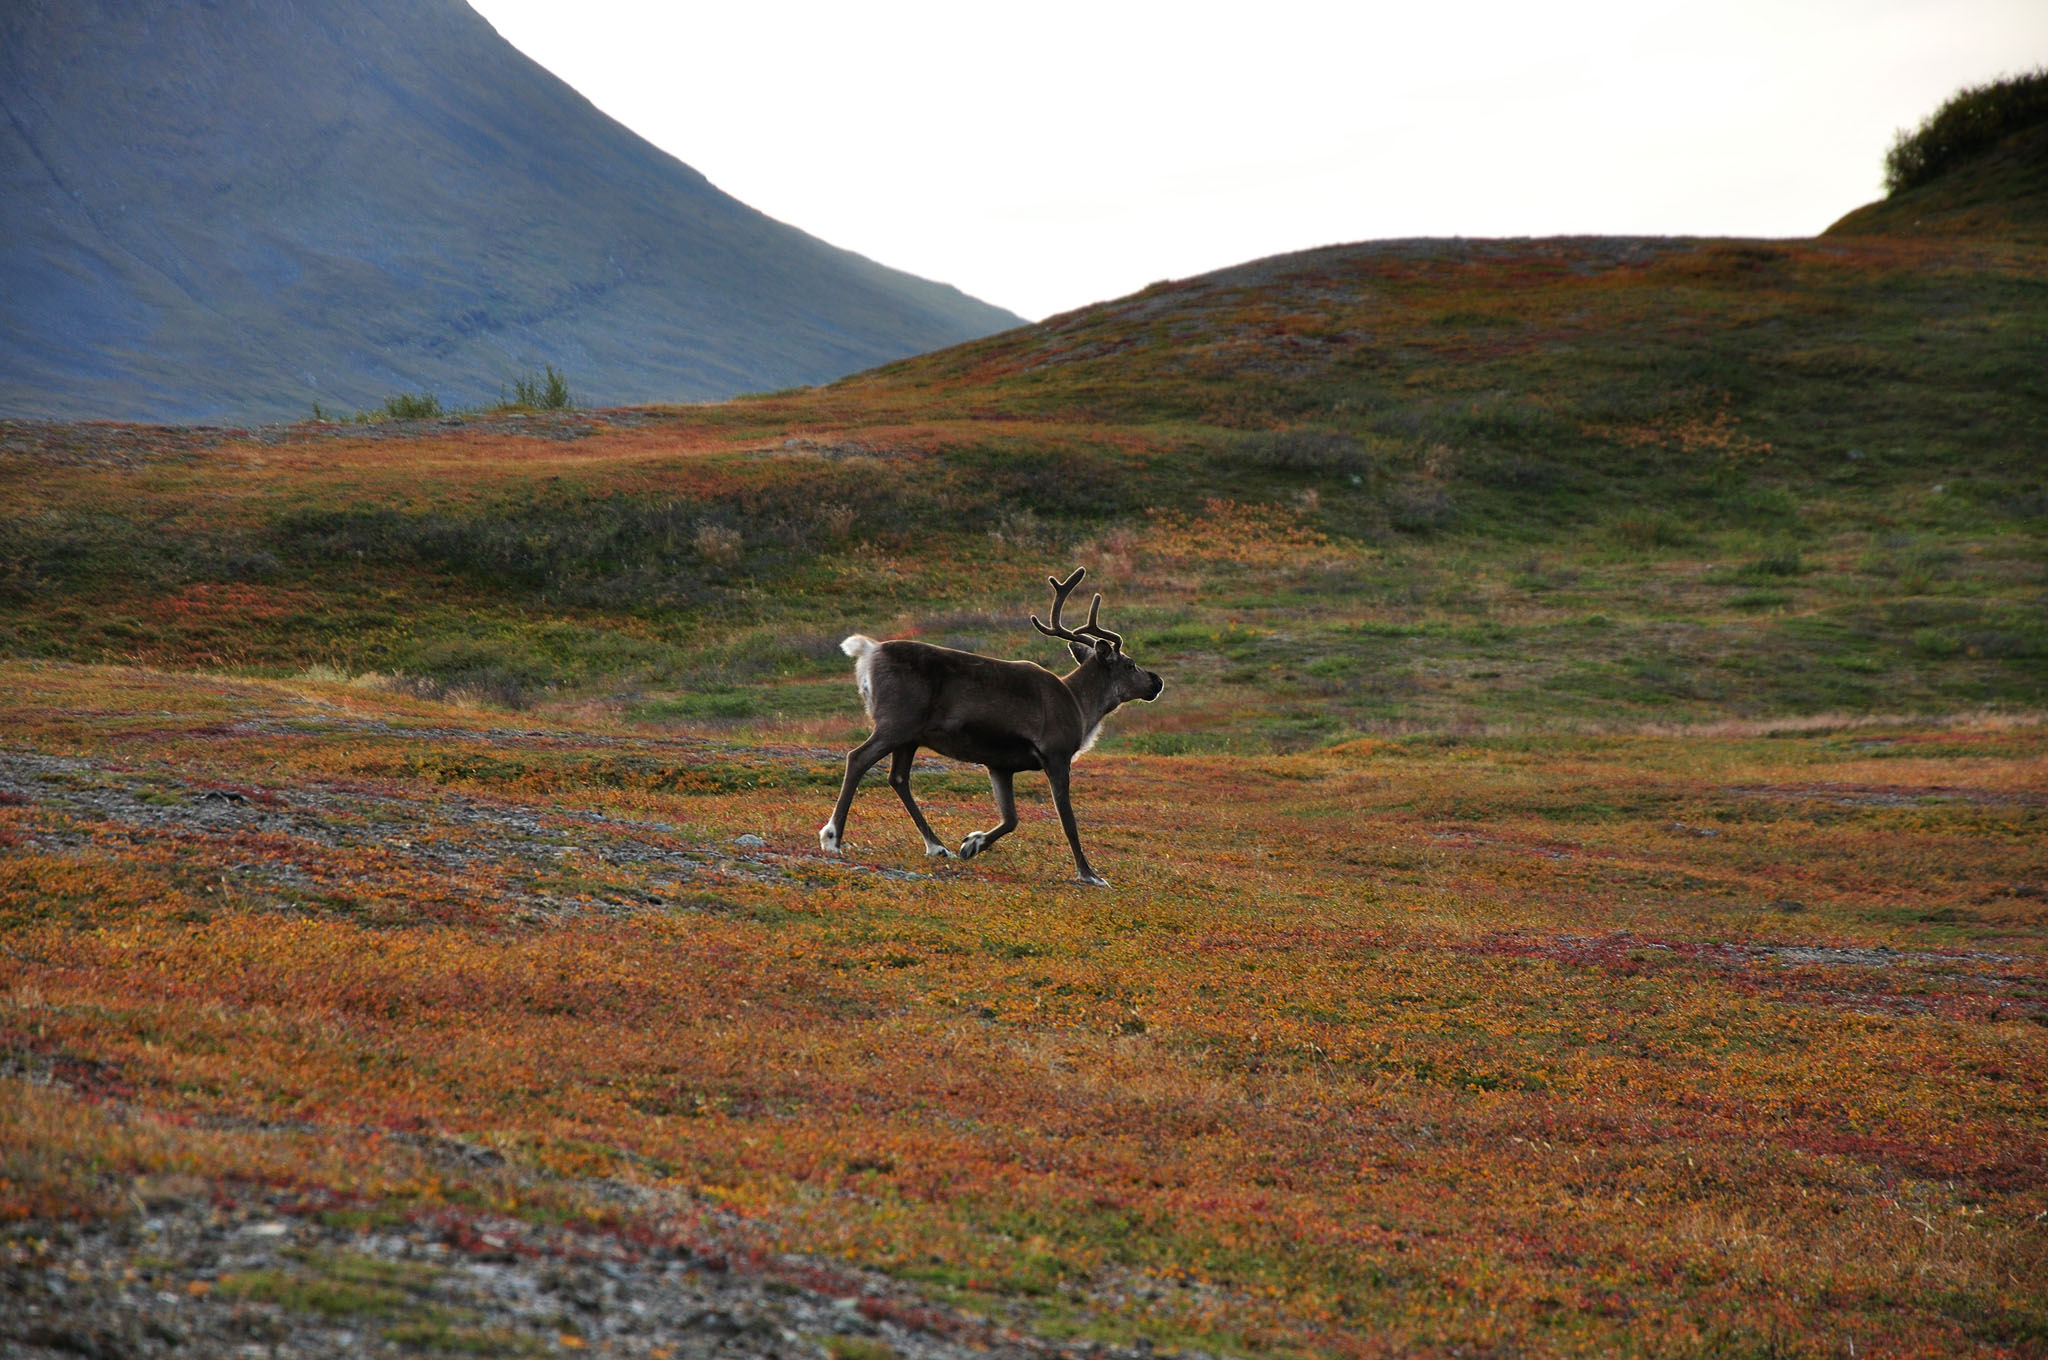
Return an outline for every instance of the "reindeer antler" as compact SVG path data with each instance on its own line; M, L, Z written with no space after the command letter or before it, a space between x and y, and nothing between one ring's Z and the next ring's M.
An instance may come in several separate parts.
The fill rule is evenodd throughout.
M1050 627L1033 614L1030 620L1037 629L1048 636L1083 644L1099 639L1110 642L1115 650L1121 652L1122 640L1121 635L1100 627L1097 622L1102 597L1099 592L1094 595L1087 622L1077 629L1070 629L1061 623L1061 612L1066 601L1085 575L1085 567L1076 567L1064 582L1049 575L1048 581L1055 591Z

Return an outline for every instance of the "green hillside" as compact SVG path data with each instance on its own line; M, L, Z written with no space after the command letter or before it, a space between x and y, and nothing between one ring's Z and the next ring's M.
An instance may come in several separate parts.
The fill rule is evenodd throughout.
M1826 237L1866 235L1909 236L1935 235L1964 236L2048 245L2048 119L2005 136L1986 151L1972 157L1935 179L1854 210L1827 229Z
M1140 654L1201 685L1122 732L1157 749L1331 741L1392 725L1595 723L2038 706L2048 695L2041 603L2048 276L2040 246L1858 236L1797 243L1639 239L1373 243L1276 258L1177 283L819 388L707 407L346 429L304 426L249 437L16 426L4 479L6 612L17 655L375 674L418 693L470 686L519 704L602 695L648 716L726 722L844 714L842 633L920 627L1001 652L1033 645L1021 623L1047 570L1081 561L1106 583Z
M2048 68L1960 90L1912 131L1901 131L1886 158L1887 198L1851 212L1827 230L1827 235L1947 235L2039 243L2048 240Z

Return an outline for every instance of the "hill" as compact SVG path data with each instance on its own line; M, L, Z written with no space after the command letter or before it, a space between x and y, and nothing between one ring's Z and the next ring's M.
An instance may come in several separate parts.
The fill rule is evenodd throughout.
M70 3L36 0L0 17L0 413L184 421L298 418L317 400L331 409L371 406L395 391L429 390L451 405L495 398L502 382L552 363L572 376L579 400L603 403L710 398L816 381L1017 324L1013 315L831 246L748 208L608 118L504 41L460 0L347 0L315 6Z
M2048 120L2007 135L1993 146L1933 179L1852 211L1826 229L1825 236L1879 235L1896 236L1947 235L2048 244Z
M313 664L392 676L422 692L479 685L520 704L604 690L682 717L820 715L843 708L842 633L921 625L984 646L1011 646L1044 572L1079 560L1110 581L1138 645L1213 682L1123 727L1117 740L1189 745L1321 742L1398 725L1606 723L2043 704L2035 538L2048 496L2036 450L2048 435L2048 396L2034 379L2048 321L2039 248L1941 240L1832 238L1817 242L1630 240L1372 243L1282 257L1175 284L810 390L716 406L241 433L16 426L0 487L6 616L17 655L299 671Z
M1886 198L1848 214L1828 229L1827 235L1956 235L2041 243L2048 240L2048 70L2038 70L1959 90L1911 131L1901 131L1886 157Z

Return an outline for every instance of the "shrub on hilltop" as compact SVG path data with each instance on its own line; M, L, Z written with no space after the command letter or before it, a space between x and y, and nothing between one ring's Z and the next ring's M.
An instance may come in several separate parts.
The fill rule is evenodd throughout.
M501 406L534 410L563 410L572 407L571 394L565 377L550 364L545 367L545 376L522 376L514 379L512 397L501 402Z
M437 396L430 392L400 393L386 398L383 407L383 416L388 419L409 420L438 418L445 413Z
M2048 120L2048 67L1961 90L1910 132L1901 129L1885 159L1885 181L1888 195L1893 196L1928 183L2020 130Z

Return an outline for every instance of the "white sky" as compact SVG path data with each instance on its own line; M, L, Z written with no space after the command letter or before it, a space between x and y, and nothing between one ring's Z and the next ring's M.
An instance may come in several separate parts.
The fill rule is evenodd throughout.
M963 0L726 0L716 5L624 0L471 0L500 33L620 121L755 208L883 263L946 282L1032 318L1244 260L1334 242L1417 235L1679 234L1808 236L1880 192L1882 157L1897 127L1914 125L1957 88L2048 62L2048 4L2041 0L1585 0L1380 3L1048 0L1008 7Z

